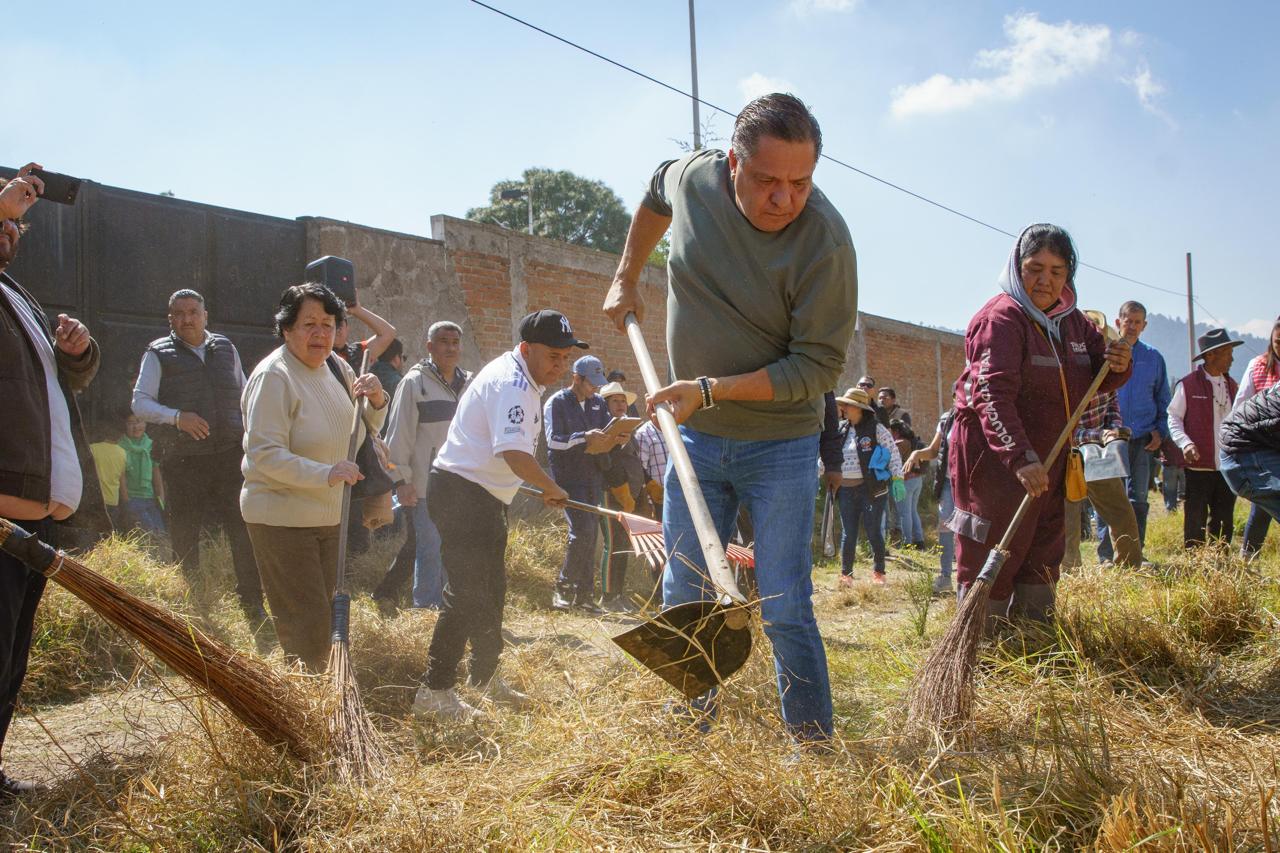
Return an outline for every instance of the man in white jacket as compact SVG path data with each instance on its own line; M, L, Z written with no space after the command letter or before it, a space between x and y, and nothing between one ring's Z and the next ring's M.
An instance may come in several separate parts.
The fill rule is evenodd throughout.
M428 473L435 455L444 444L461 394L474 375L460 367L462 329L452 321L438 321L428 329L426 344L428 357L410 368L398 385L389 413L387 439L390 460L395 466L397 500L410 514L415 550L413 585L414 607L438 609L443 605L443 566L440 548L440 536L428 512Z

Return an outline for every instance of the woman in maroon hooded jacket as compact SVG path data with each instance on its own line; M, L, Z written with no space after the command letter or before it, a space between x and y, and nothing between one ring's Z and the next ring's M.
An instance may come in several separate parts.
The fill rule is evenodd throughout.
M1036 497L1012 541L1009 555L993 586L987 615L1049 619L1064 548L1064 453L1047 469L1043 463L1059 435L1105 360L1113 370L1101 386L1104 391L1121 387L1130 374L1130 350L1123 341L1107 345L1098 330L1076 307L1074 277L1078 260L1069 234L1058 226L1039 224L1027 227L1015 244L1000 280L1001 291L973 316L966 332L966 366L956 404L950 465L956 511L950 525L957 534L959 595L963 596L1007 528L1025 493Z

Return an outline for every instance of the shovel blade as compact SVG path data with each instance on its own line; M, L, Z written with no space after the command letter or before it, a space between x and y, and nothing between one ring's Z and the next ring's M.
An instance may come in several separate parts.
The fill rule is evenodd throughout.
M697 601L666 609L648 621L612 639L618 646L689 699L701 696L740 669L749 656L752 643L749 621L740 628L731 627L726 621L727 614L742 615L738 608L727 608L712 601Z

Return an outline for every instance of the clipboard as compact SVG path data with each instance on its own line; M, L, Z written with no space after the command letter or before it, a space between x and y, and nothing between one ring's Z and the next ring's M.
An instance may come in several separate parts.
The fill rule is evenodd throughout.
M644 424L645 419L636 417L625 417L614 418L602 429L602 433L607 436L613 437L622 434L634 433L638 428Z

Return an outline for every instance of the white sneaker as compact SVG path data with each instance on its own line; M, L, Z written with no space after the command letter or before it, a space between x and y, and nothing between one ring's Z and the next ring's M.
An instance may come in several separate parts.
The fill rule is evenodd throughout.
M528 707L531 703L529 696L511 687L499 674L495 674L486 685L479 689L485 697L496 704L504 705L514 709L523 709Z
M431 718L442 721L467 722L480 715L480 711L461 699L454 688L434 690L424 686L418 689L412 708L413 716L420 718Z

